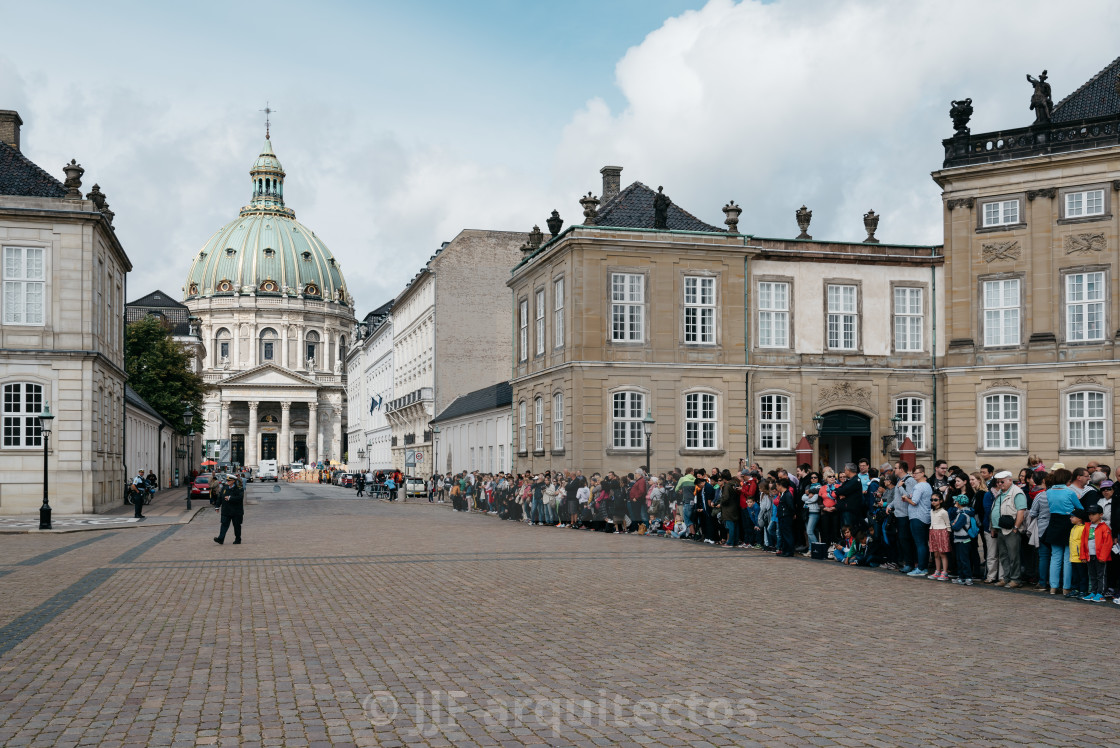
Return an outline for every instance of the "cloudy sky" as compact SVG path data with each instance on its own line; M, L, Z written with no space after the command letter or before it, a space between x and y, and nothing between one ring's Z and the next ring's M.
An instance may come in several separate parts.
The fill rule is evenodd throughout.
M735 0L423 0L388 2L23 2L0 1L6 31L0 51L0 108L21 111L24 153L61 179L61 165L75 157L86 169L86 188L98 181L116 213L115 226L135 266L128 295L136 298L157 287L179 295L193 254L249 200L248 170L263 140L265 101L273 106L273 144L287 171L285 200L337 255L362 314L395 295L438 246L465 227L528 231L555 207L569 221L581 218L579 195L600 190L600 166L624 165L623 181L662 185L674 201L709 222L722 226L721 206L732 198L745 207L739 229L762 236L795 236L794 211L804 202L815 212L811 232L818 238L862 240L862 214L872 207L883 216L878 237L887 242L932 243L941 241L940 203L929 173L942 163L941 139L950 136L949 100L974 98L973 132L1025 126L1033 120L1025 76L1048 68L1056 102L1119 55L1120 2L1081 2L1076 13L1058 12L1053 2L958 0L915 1Z

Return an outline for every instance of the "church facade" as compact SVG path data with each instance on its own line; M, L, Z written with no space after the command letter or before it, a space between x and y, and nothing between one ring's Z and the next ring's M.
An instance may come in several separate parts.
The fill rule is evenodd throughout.
M195 257L184 287L184 302L198 321L203 346L202 376L212 388L205 399L202 431L208 455L218 455L220 460L253 467L263 460L277 460L280 465L344 460L345 380L343 365L355 317L340 265L321 239L310 229L299 223L284 201L285 173L268 136L251 170L251 200L238 217L215 232Z

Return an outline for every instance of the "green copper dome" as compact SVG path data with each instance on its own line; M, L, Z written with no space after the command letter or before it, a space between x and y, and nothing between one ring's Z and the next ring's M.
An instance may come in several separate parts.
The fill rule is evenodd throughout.
M239 295L300 297L335 302L348 307L351 303L339 265L325 244L310 230L295 220L295 212L284 206L283 185L286 174L272 149L270 139L266 141L250 172L252 180L252 198L250 204L242 208L239 217L221 228L206 242L192 264L184 291L186 300L206 297Z

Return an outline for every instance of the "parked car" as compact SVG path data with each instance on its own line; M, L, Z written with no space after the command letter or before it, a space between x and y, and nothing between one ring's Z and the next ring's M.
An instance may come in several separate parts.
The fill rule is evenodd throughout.
M339 473L337 480L337 484L343 487L353 487L355 480L355 474L351 473Z
M406 497L426 497L428 493L427 482L420 478L407 477L405 480L405 487Z
M250 483L254 482L254 473L252 468L248 467L243 467L240 472L240 477L244 483Z
M211 500L211 477L205 473L196 477L190 488L192 498L204 499Z

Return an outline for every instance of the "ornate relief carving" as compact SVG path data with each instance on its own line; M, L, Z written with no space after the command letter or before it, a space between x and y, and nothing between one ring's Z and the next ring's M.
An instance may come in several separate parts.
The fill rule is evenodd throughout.
M822 405L830 404L836 402L847 402L852 403L871 411L875 411L872 400L870 389L858 387L849 382L845 381L830 387L823 388L820 392L819 401Z
M1114 190L1116 190L1120 191L1120 180L1113 180L1112 182L1112 186Z
M1026 194L1028 201L1032 201L1038 197L1044 197L1052 199L1056 196L1057 192L1056 188L1041 188L1043 189L1029 190Z
M967 198L961 198L949 199L947 202L947 208L951 211L958 207L966 207L970 209L974 206L974 198L969 197Z
M1099 385L1099 382L1095 376L1083 375L1074 378L1070 383L1074 385L1081 384L1086 384Z
M1071 254L1086 253L1104 251L1107 247L1106 235L1102 232L1098 233L1087 233L1068 235L1065 238L1065 252L1067 255Z
M1017 387L1017 385L1008 379L997 379L986 383L988 389Z
M985 262L1002 261L1012 261L1017 259L1021 256L1022 250L1017 240L986 243L982 245L982 257Z

